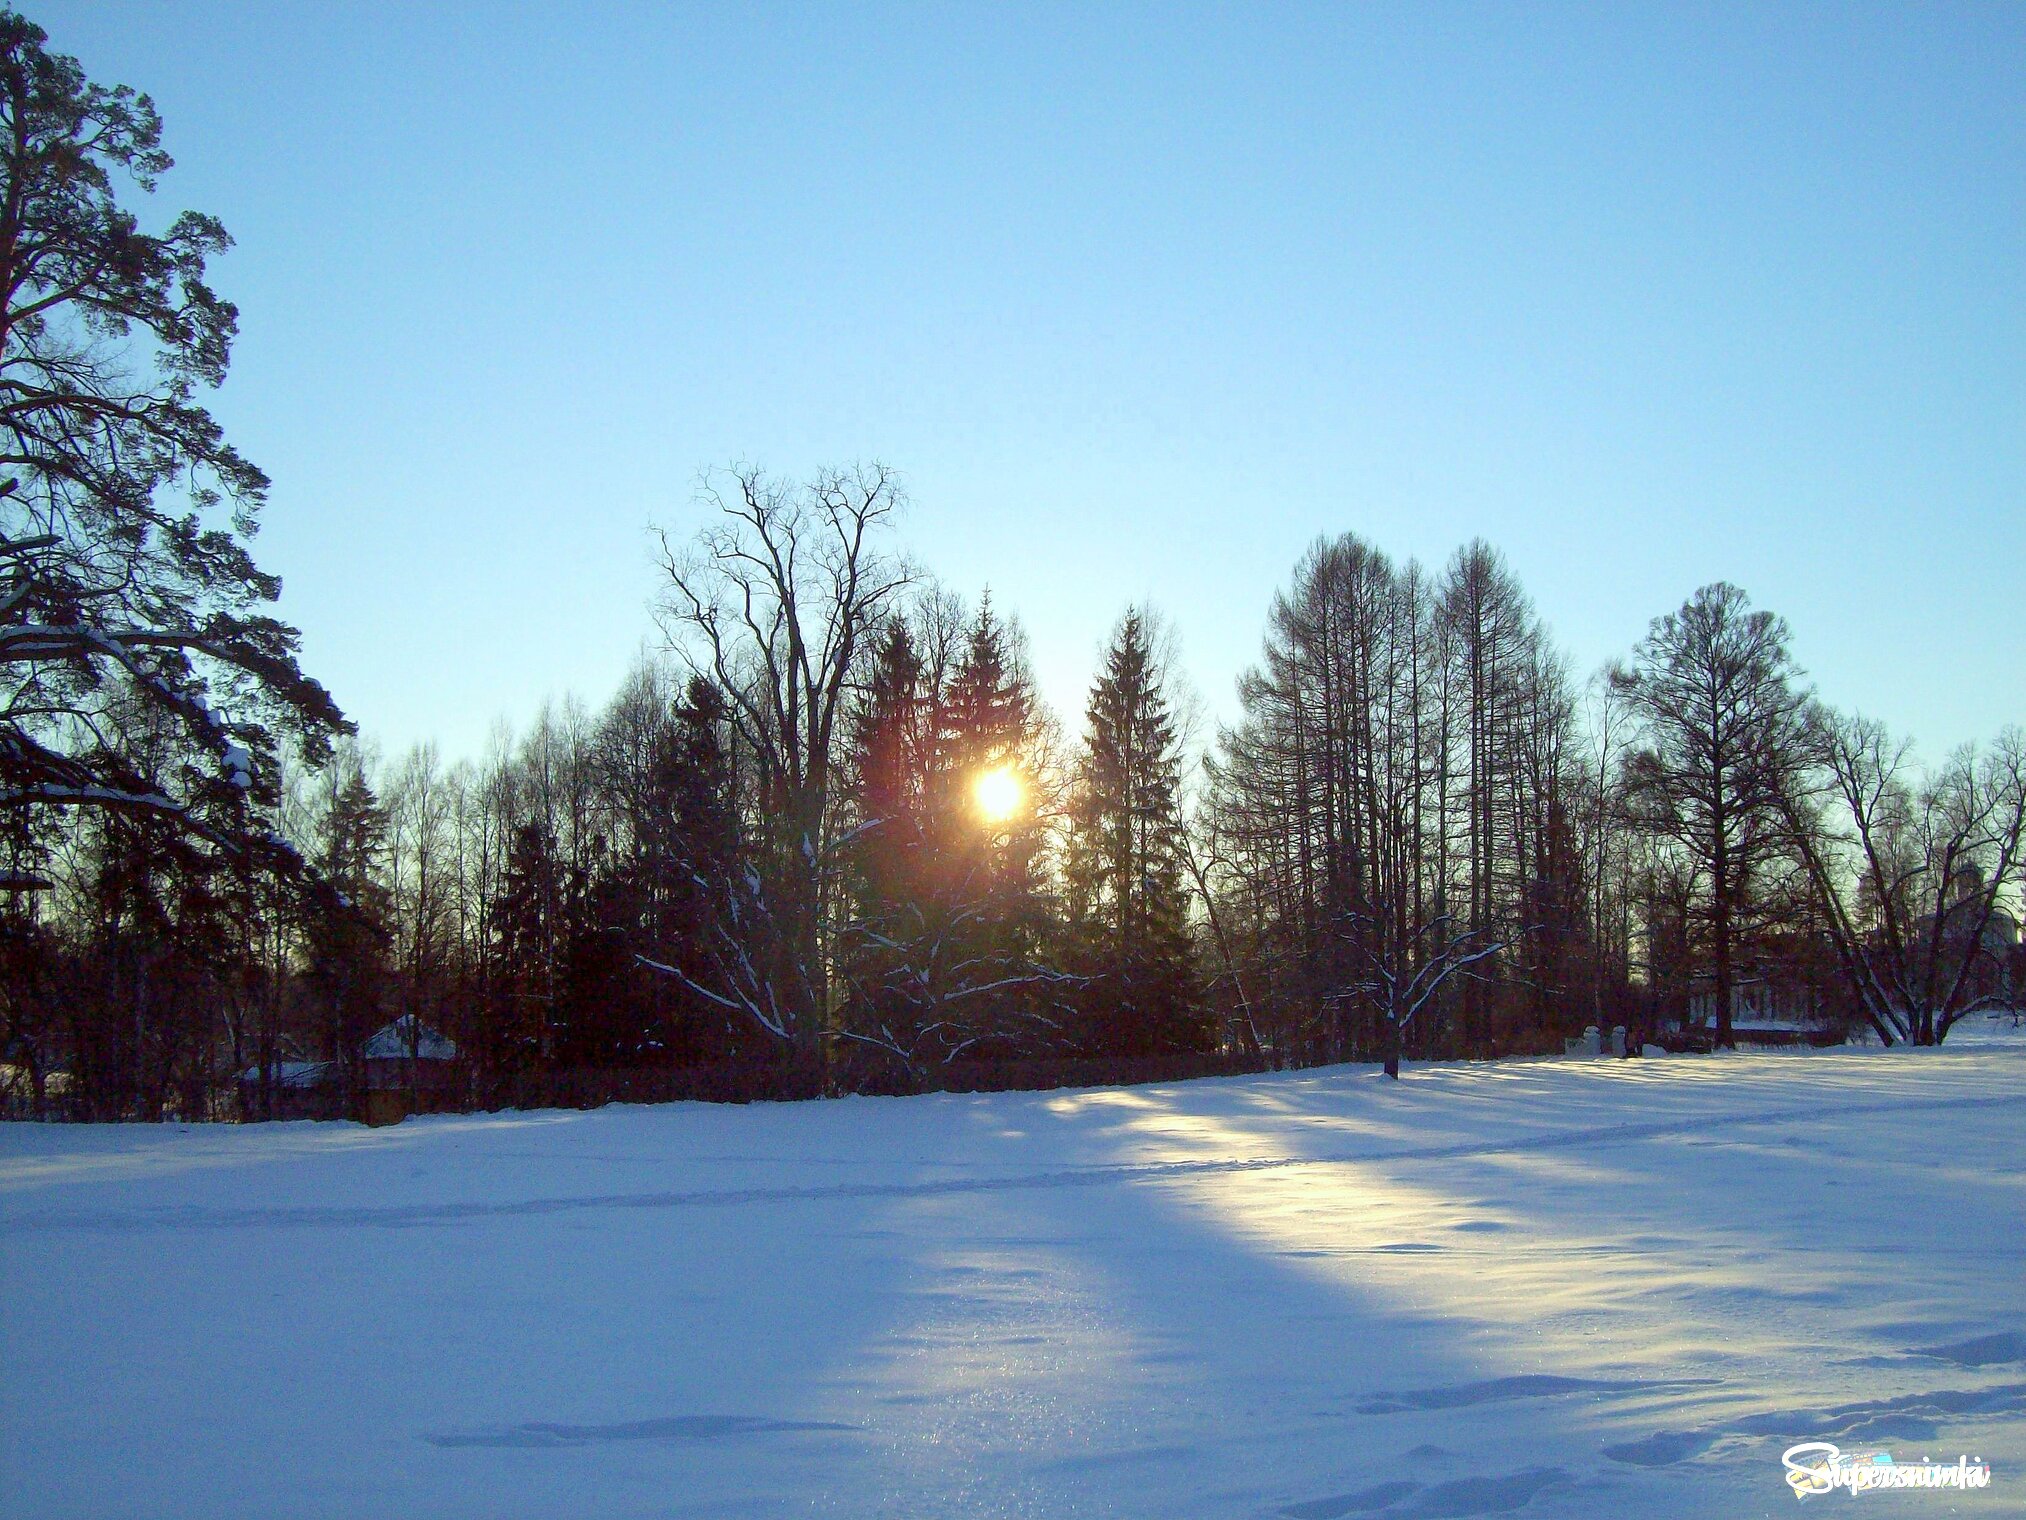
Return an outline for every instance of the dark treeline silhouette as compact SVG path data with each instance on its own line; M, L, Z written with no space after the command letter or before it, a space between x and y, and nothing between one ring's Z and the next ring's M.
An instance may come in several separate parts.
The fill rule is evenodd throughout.
M2026 746L2016 729L1927 771L1876 721L1830 710L1802 685L1785 624L1721 583L1657 619L1629 656L1580 686L1508 564L1475 541L1433 573L1348 533L1316 542L1275 600L1229 727L1196 733L1166 624L1145 607L1122 610L1072 733L1036 691L1017 617L942 589L895 542L900 482L878 465L787 481L741 466L705 478L700 533L660 539L659 641L600 711L566 700L482 756L445 764L428 743L384 764L296 662L297 632L266 614L279 589L245 549L268 486L195 399L224 378L237 314L204 283L206 257L230 245L215 220L186 213L155 237L116 201L122 178L146 191L169 165L148 98L97 86L10 12L0 30L0 1097L9 1112L160 1119L484 1105L1108 1082L1326 1062L1547 1051L1587 1024L1651 1033L1709 1007L1708 1041L1731 1043L1735 1013L1776 988L1820 1021L1865 1027L1887 1042L1937 1043L1969 1011L2020 996L2014 901L2026 818Z
M1473 542L1432 576L1349 535L1317 543L1271 606L1261 660L1241 681L1239 714L1193 767L1166 633L1141 608L1116 624L1073 741L1036 693L1019 624L986 596L970 607L893 554L886 518L901 502L890 473L833 471L799 487L740 469L705 495L714 526L664 556L666 649L645 655L602 711L564 700L482 758L445 765L427 743L386 765L355 742L287 776L276 817L319 892L153 853L113 814L58 831L37 861L50 889L16 896L7 923L9 1050L65 1077L60 1112L108 1116L358 1112L376 1030L455 1042L457 1078L429 1101L484 1106L1105 1082L1344 1061L1551 1051L1588 1023L1649 1033L1681 1016L1696 985L1749 980L1778 959L1836 1015L1898 1040L1932 1040L2019 967L1976 955L2018 863L2023 755L2016 734L1923 778L1873 724L1832 714L1798 688L1782 625L1719 584L1657 621L1631 658L1581 690L1498 552ZM306 1062L317 1065L321 1109L287 1086Z

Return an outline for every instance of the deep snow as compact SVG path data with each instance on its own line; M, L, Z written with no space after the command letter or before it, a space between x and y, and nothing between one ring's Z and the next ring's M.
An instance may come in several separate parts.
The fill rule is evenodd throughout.
M2026 1512L2026 1042L1967 1030L1938 1052L1847 1051L1411 1068L1397 1085L1362 1067L1122 1090L434 1118L376 1131L327 1123L185 1128L0 1125L0 1513L20 1517L888 1515L1375 1516L1742 1516L1792 1513L1779 1454L1801 1440L1993 1465L1989 1491L1811 1499L1929 1515Z

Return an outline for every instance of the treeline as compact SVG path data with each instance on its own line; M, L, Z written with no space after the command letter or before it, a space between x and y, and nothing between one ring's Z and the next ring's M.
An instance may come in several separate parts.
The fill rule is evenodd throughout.
M1802 689L1783 624L1719 584L1660 620L1629 658L1581 686L1501 555L1472 542L1433 574L1348 534L1316 543L1270 608L1261 659L1241 680L1237 721L1192 743L1166 630L1143 608L1122 613L1072 738L1036 692L1019 626L984 597L970 607L913 568L889 542L898 484L874 468L789 484L746 470L716 480L703 534L662 548L664 653L643 660L600 712L567 700L482 758L444 764L430 744L383 765L353 741L284 786L278 821L306 867L293 877L178 851L163 830L118 813L83 814L37 854L48 890L15 894L5 921L7 1052L23 1073L63 1072L66 1110L101 1117L215 1114L240 1072L240 1109L273 1108L290 1061L327 1062L342 1103L358 1098L364 1041L396 1017L456 1041L463 1103L689 1092L731 1096L993 1085L992 1068L1033 1080L1549 1050L1587 1023L1652 1031L1707 986L1725 1038L1733 985L1777 972L1803 982L1826 1012L1900 1040L1933 1041L1979 1000L2009 996L2018 956L1980 955L2020 861L2022 751L2016 732L1927 776L1876 725L1830 713Z

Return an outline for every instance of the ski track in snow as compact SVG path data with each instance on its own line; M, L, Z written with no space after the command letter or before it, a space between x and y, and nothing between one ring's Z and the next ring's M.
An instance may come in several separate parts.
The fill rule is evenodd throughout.
M1706 1113L1687 1119L1601 1126L1480 1143L1382 1149L1305 1156L1237 1158L1085 1167L998 1176L710 1190L683 1190L406 1206L213 1208L198 1206L119 1210L14 1210L0 1214L12 1226L45 1230L130 1230L140 1228L209 1228L405 1226L598 1210L734 1207L809 1200L918 1198L1040 1189L1097 1187L1281 1170L1486 1158L1588 1148L1709 1131L1712 1120ZM1724 1117L1724 1131L1708 1141L1720 1146L1738 1131L1873 1115L2026 1106L2026 1093L1980 1097L1814 1106Z

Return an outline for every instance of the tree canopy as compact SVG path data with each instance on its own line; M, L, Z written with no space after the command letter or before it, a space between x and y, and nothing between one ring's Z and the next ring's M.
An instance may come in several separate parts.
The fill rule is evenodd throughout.
M150 193L173 162L161 146L162 122L148 95L89 82L75 59L48 51L46 33L16 13L0 12L0 818L8 823L16 873L28 868L56 813L79 809L113 810L146 820L175 840L241 857L291 858L273 830L280 747L290 743L315 764L348 724L326 691L299 668L297 631L268 613L280 583L257 567L248 549L269 480L231 445L197 396L225 379L238 313L207 284L207 262L232 244L216 218L186 210L154 233L120 199L127 190Z

